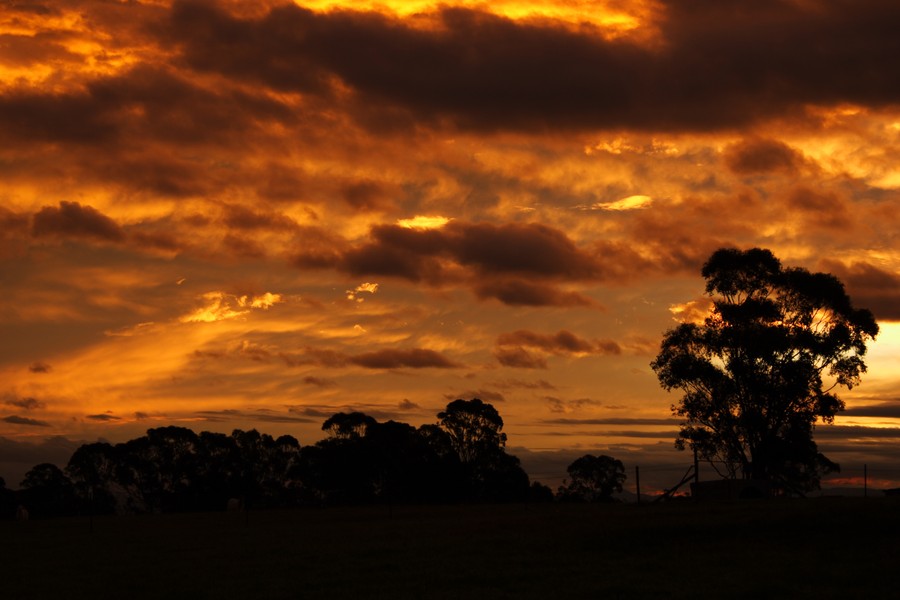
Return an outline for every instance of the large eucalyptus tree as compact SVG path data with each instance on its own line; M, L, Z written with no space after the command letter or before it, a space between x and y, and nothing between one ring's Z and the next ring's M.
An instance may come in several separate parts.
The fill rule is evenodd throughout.
M866 343L875 337L879 329L871 312L854 308L840 281L832 275L799 268L785 268L770 251L757 248L748 250L720 249L712 255L701 270L713 307L703 323L684 323L666 332L658 355L651 365L665 390L680 389L684 394L671 411L684 419L675 445L682 449L688 445L727 478L768 479L777 487L791 494L817 489L822 474L839 467L819 453L812 434L818 420L829 424L845 406L834 390L854 387L865 370Z

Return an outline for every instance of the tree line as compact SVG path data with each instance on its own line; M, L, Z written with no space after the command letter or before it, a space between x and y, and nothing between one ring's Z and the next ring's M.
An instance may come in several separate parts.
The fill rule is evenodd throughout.
M569 465L569 478L555 493L542 483L530 481L518 458L506 452L502 418L493 406L478 399L453 401L439 414L437 423L415 426L391 420L382 423L362 412L337 412L321 425L326 437L312 445L302 446L296 438L287 434L277 438L254 430L234 430L231 435L171 426L149 429L144 436L114 445L100 441L78 447L64 468L48 463L38 464L27 473L17 492L0 485L0 502L4 516L10 518L25 509L32 518L84 514L160 513L219 510L230 507L257 508L375 504L420 504L474 502L571 501L610 501L614 491L621 491L625 475L623 463L608 456L585 455Z
M380 422L360 412L334 414L322 426L328 437L306 448L290 435L275 439L255 431L234 431L230 436L175 427L151 428L146 436L115 446L99 442L79 447L64 470L50 464L37 465L27 474L18 497L0 484L0 501L5 506L21 500L39 513L55 514L82 510L152 512L222 508L229 499L240 498L245 506L329 505L355 503L503 502L554 498L553 491L537 482L531 483L516 457L506 453L502 419L494 407L477 399L452 401L438 416L438 422L417 427L394 421ZM768 250L723 248L713 253L702 268L710 308L701 320L683 323L664 333L658 356L650 364L664 389L683 393L671 411L682 420L675 446L682 450L689 448L724 478L762 481L778 495L801 495L819 488L821 477L840 468L820 452L812 436L818 423L830 423L846 407L836 391L857 386L866 370L867 345L880 331L872 312L854 307L842 284L834 275L786 267ZM607 501L625 480L623 463L610 457L586 455L568 466L569 480L555 493L560 500Z

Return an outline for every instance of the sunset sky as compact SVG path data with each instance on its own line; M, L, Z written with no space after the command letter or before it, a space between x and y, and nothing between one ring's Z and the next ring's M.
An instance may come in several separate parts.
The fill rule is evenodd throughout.
M646 469L658 486L677 483L691 459L673 448L677 427L668 407L679 398L662 390L649 366L665 330L706 311L700 267L715 248L769 247L785 264L834 273L845 283L856 307L872 309L881 327L861 386L843 394L848 411L815 433L822 452L846 467L838 483L852 481L868 463L872 486L900 486L900 8L896 0L671 0L433 2L4 0L0 9L0 475L15 487L26 469L44 459L64 464L75 446L100 439L119 443L166 424L227 433L237 428L296 436L304 446L322 438L321 422L336 411L360 410L380 419L429 424L451 399L477 397L496 406L505 421L510 447L533 477L552 482L581 453L606 453Z

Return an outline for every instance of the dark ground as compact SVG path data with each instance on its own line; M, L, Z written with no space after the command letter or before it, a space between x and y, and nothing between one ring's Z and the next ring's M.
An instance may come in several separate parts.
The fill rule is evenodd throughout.
M900 597L900 501L883 498L821 498L697 504L688 501L661 505L545 505L394 507L391 515L386 507L273 511L218 513L96 518L91 532L88 518L0 522L0 597L5 598L604 598L826 598Z

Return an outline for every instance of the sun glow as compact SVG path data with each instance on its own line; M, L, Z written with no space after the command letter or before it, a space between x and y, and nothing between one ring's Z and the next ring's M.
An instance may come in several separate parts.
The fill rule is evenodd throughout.
M266 310L275 304L283 301L282 295L278 294L266 293L259 296L235 296L219 291L207 292L201 296L202 306L183 316L179 320L185 323L208 323L232 319L245 316L253 309L261 309Z
M644 195L634 195L615 201L595 204L593 208L614 211L623 211L643 209L647 208L654 202L651 197Z
M397 221L398 225L405 228L416 229L435 229L440 228L447 224L451 219L440 216L424 216L418 215L409 219L401 219Z
M601 29L605 37L616 37L629 34L653 22L659 11L655 2L637 1L618 3L597 2L593 0L574 0L563 2L548 0L496 0L489 2L478 0L458 0L440 5L445 6L487 11L516 20L539 19L551 19L576 25L588 23ZM402 17L412 17L435 9L436 3L432 0L362 0L352 3L352 10L389 11ZM299 6L320 11L347 9L349 4L344 0L294 0Z

